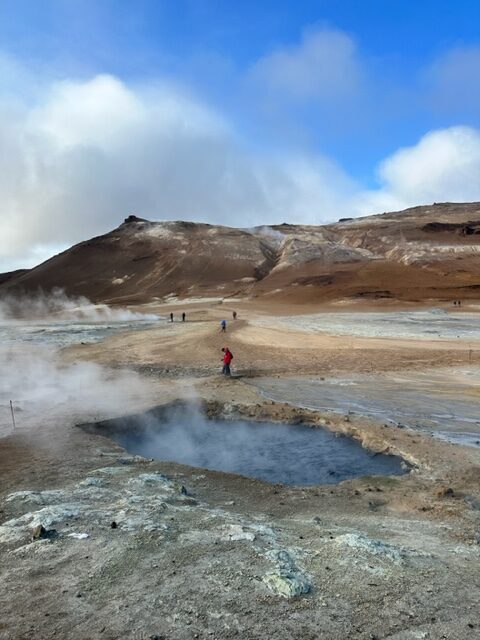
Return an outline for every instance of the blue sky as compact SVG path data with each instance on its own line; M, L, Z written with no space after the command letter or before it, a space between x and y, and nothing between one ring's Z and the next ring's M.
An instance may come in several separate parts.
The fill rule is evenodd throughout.
M119 222L127 206L155 219L179 217L236 225L282 221L321 223L349 213L356 215L443 199L480 199L480 144L480 3L472 0L403 2L397 0L235 1L205 0L0 0L0 111L5 129L0 142L12 158L0 187L0 229L9 242L0 255L0 265L31 262L86 235L107 230ZM121 161L125 156L136 159L131 172ZM218 197L211 196L219 184Z

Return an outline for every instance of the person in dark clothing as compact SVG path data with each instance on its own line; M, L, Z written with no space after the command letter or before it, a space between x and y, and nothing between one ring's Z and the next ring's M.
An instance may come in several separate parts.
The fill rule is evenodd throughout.
M182 314L182 320L184 323L186 319L186 315L184 311Z
M170 313L170 322L173 322L174 321L174 317L173 313Z
M231 376L230 365L233 358L233 355L227 346L221 349L224 355L223 358L223 363L222 374L226 375L227 376Z
M233 311L232 314L234 320L236 320L237 316L237 312L235 311Z

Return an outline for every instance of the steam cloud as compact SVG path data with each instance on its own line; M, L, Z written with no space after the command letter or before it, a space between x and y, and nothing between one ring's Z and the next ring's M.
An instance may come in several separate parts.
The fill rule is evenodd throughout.
M147 401L151 398L151 389L149 383L134 372L125 370L110 370L94 363L81 361L73 363L64 363L57 351L43 347L22 345L14 348L0 347L2 366L0 370L0 436L9 434L12 428L9 401L13 400L15 410L17 414L17 427L26 434L26 428L33 437L39 436L41 425L50 423L59 415L66 424L74 420L103 419L124 414L133 403Z
M257 235L263 236L278 246L282 244L285 240L287 236L275 229L271 227L267 226L260 226L246 229L247 232Z
M69 408L72 412L97 410L103 412L113 409L118 411L122 397L142 393L142 383L139 376L129 372L117 371L110 371L94 363L81 361L70 364L63 363L57 352L40 347L10 349L2 355L5 365L2 369L1 379L2 399L13 398L19 403L30 402L39 407L52 409L56 405L60 404Z
M104 304L94 304L85 297L70 297L66 295L64 290L60 288L54 288L51 292L47 293L40 291L36 294L14 295L7 295L0 298L0 322L7 322L13 320L52 320L94 322L122 322L140 320L158 320L158 315L137 313L126 309L114 309Z
M106 327L115 329L115 322L123 327L125 323L158 320L158 316L134 313L126 309L112 309L106 305L96 305L83 297L68 297L63 290L57 289L48 294L41 292L35 295L7 296L0 299L0 357L2 364L0 371L0 434L8 433L11 429L9 401L13 400L15 408L27 412L19 417L20 425L33 416L40 422L60 413L65 416L96 416L109 417L123 413L130 400L143 397L149 392L148 384L138 375L132 372L108 369L90 362L66 363L59 354L58 346L83 341L86 334L102 335Z

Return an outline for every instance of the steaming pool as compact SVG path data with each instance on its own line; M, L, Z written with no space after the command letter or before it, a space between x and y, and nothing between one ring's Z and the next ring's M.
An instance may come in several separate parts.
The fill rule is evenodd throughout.
M236 474L269 482L304 486L322 484L332 484L362 476L387 475L402 475L408 471L408 466L401 458L371 452L365 449L354 439L311 426L237 420L210 419L200 412L185 408L171 411L155 410L144 414L101 422L94 425L83 425L88 431L107 435L132 454L218 471Z

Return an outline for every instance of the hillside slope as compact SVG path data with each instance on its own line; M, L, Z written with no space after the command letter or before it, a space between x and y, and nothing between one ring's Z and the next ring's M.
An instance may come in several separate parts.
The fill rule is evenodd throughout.
M349 220L323 226L285 225L240 229L187 222L152 222L131 216L115 230L77 245L30 270L23 270L0 278L0 292L47 290L60 286L70 295L84 295L95 301L122 302L142 302L174 295L180 297L249 295L287 299L292 302L327 301L342 298L385 298L419 301L429 298L440 300L480 298L480 203L446 203L413 208L405 211Z

